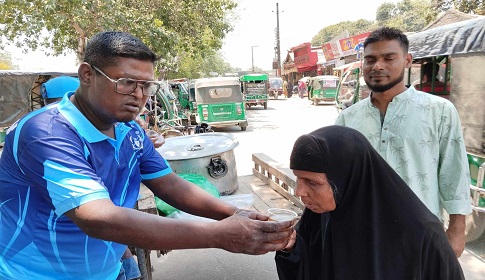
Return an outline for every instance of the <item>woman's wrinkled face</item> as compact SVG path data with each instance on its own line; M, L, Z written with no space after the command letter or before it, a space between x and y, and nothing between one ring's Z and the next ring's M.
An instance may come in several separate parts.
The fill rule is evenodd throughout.
M334 197L333 191L325 173L318 173L300 170L293 170L294 175L297 177L297 182L296 195L298 195L307 208L316 213L320 213L332 211L336 208L336 203Z

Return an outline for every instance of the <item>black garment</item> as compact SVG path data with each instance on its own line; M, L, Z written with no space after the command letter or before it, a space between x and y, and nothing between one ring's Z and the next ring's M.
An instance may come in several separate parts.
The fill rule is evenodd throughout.
M300 137L295 143L291 156L290 165L291 169L325 173L334 190L337 208L329 213L317 214L306 208L297 227L297 242L291 253L278 252L275 257L279 278L285 280L314 280L325 279L352 280L356 279L403 280L419 279L436 280L455 280L464 279L461 267L447 239L442 225L438 218L431 213L400 177L380 156L362 134L350 128L339 126L329 126Z
M293 88L293 84L291 82L287 82L287 89L288 93L291 93Z

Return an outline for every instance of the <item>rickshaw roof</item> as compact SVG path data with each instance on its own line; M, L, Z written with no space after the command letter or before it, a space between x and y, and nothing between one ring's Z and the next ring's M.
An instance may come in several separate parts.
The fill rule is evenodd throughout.
M39 91L41 84L46 81L44 76L51 77L64 76L62 75L77 77L77 72L44 71L3 70L0 70L0 82L3 86L0 95L0 118L0 127L7 127L13 124L17 120L34 109L41 108L41 103L36 99L40 100L41 98ZM33 98L32 94L36 94Z
M195 86L196 88L203 87L220 86L224 86L239 85L240 83L239 78L237 77L215 77L213 78L205 78L197 79L195 82Z
M13 70L0 70L0 76L37 76L41 75L60 76L66 75L67 76L76 76L77 78L78 73L76 72L67 72L47 71L33 71Z
M421 58L444 55L463 54L468 53L485 52L485 16L445 25L409 35L408 37L409 43L409 51L416 59Z
M308 80L312 78L310 77L307 76L303 77L297 81L306 83L307 81Z
M244 82L253 81L264 81L268 80L268 75L266 74L245 74L247 75L243 75L240 77L240 81Z
M169 80L167 81L171 83L183 82L187 82L190 80L187 78L178 78Z
M313 79L322 80L337 80L341 79L337 76L329 75L321 75L313 77L312 76Z

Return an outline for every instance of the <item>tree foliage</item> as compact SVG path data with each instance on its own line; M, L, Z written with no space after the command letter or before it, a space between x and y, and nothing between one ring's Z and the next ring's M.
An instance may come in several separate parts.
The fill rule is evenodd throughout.
M101 31L114 30L130 32L141 39L166 61L172 62L173 58L180 52L190 53L194 56L206 54L220 48L226 33L232 29L225 15L236 7L234 0L206 0L202 1L190 0L33 0L29 1L7 0L2 0L0 7L0 31L6 39L25 51L41 49L47 54L57 55L72 50L78 54L78 60L83 57L85 44L92 35ZM4 45L6 40L0 40L0 45Z
M409 32L416 32L421 30L429 23L437 17L437 10L432 9L432 3L428 0L404 0L393 4L395 3L384 3L379 6L376 12L376 20L377 26L389 26L401 29L402 31Z
M226 62L220 52L214 52L209 55L202 56L202 55L193 56L192 54L187 53L183 53L178 64L178 68L174 71L167 71L165 78L166 79L183 78L181 77L192 79L200 78L205 77L209 77L211 72L215 72L221 75L225 73L231 72L233 70L228 62Z
M376 21L379 23L385 22L391 20L394 15L395 17L394 11L396 7L397 6L393 3L385 2L379 6L376 12Z
M363 19L361 19L354 21L345 21L332 25L325 27L318 32L318 34L313 37L311 41L312 45L316 46L321 45L329 41L343 32L347 30L350 36L356 35L364 32L369 31L374 27L374 23L375 22Z
M457 10L465 13L481 15L485 15L485 0L434 0L434 6L440 11L445 11L451 8L455 8Z
M348 31L350 36L352 36L373 30L381 26L389 26L398 28L406 32L416 31L420 31L430 22L436 18L437 14L436 9L432 9L433 5L429 0L403 0L396 3L386 2L380 5L376 11L376 20L372 21L361 19L354 21L345 21L332 25L326 27L320 30L316 36L311 41L312 45L321 45L329 41L343 32Z
M11 70L16 68L12 62L12 61L10 53L4 52L0 52L0 70Z

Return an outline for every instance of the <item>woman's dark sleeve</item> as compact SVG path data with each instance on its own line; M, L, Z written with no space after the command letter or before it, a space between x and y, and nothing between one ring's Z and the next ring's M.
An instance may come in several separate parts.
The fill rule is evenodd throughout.
M305 210L300 220L296 226L297 236L295 245L292 251L289 253L281 251L276 252L275 259L278 275L280 280L311 280L316 271L321 269L322 253L322 216L307 210Z
M439 233L437 234L431 234L427 241L423 242L426 246L422 250L422 270L423 279L457 280L465 280L465 278L460 264L445 234L440 227L434 231ZM441 229L441 233L437 231Z
M307 259L306 253L302 254L302 247L305 252L306 250L306 245L304 240L297 234L296 242L295 246L292 251L288 253L281 251L277 251L275 257L276 266L278 274L280 280L296 280L309 279L303 274L308 270L307 263L306 258Z

